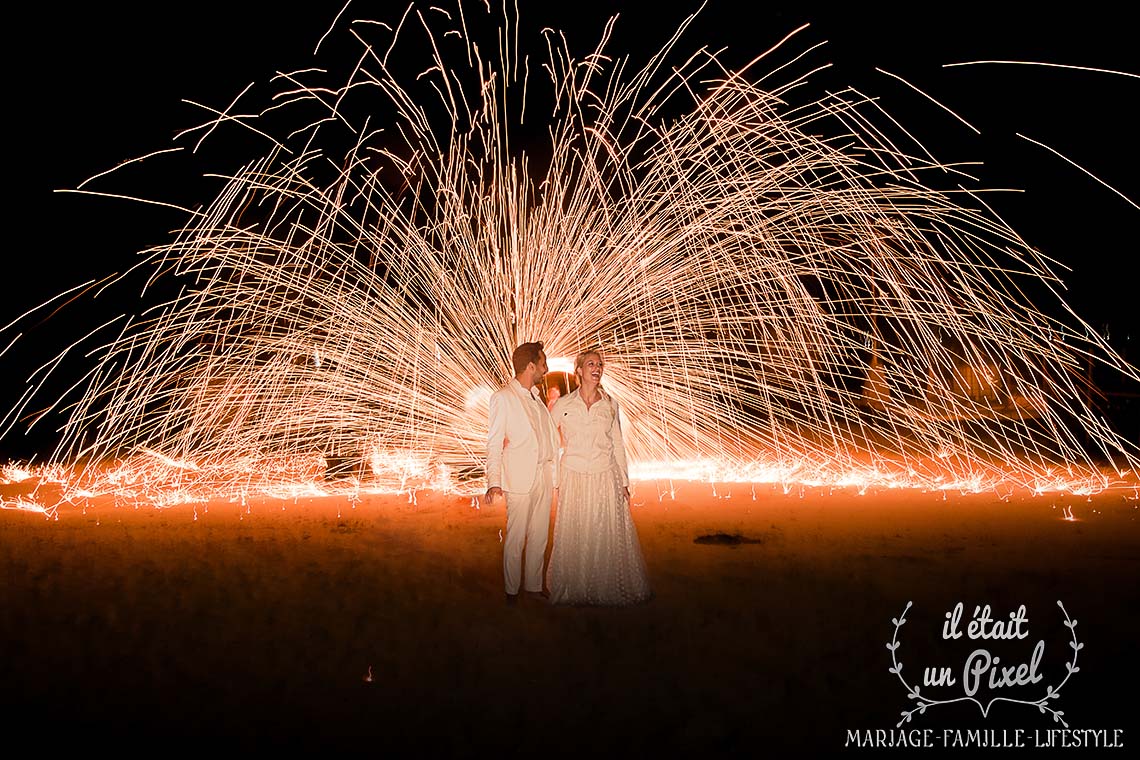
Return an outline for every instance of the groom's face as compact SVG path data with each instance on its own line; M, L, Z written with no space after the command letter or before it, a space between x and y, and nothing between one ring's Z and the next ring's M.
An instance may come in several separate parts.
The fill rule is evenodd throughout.
M534 384L538 385L543 379L548 370L547 366L546 357L544 352L540 352L538 360L534 365L535 366L534 375Z

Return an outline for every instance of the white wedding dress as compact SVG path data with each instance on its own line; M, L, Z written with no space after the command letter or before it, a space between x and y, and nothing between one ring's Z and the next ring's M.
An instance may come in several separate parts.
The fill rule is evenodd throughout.
M562 431L564 446L561 463L552 552L548 572L548 585L551 604L622 606L648 601L652 594L635 524L623 488L626 481L624 448L617 416L617 405L607 396L587 409L575 392L556 401L551 414Z

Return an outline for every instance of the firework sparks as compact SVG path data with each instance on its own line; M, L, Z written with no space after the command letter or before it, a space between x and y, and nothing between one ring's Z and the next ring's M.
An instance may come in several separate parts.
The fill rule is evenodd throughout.
M177 294L140 314L105 325L93 369L57 406L70 408L52 463L68 469L67 494L128 489L155 503L195 501L207 490L234 494L347 489L357 498L363 481L414 496L416 487L479 490L489 394L510 373L509 350L520 341L544 339L554 372L579 350L598 344L606 353L608 386L628 416L626 438L635 477L976 490L1010 482L1037 489L1108 486L1099 461L1122 473L1135 468L1137 451L1092 410L1080 369L1090 358L1134 379L1140 378L1093 330L1051 318L1027 293L1056 297L1058 280L1045 259L978 201L978 191L934 184L968 178L938 161L872 99L852 90L802 101L815 49L790 52L795 33L742 70L732 70L706 49L682 56L678 33L641 67L608 49L612 20L591 52L579 57L562 34L544 29L531 57L510 18L491 57L476 28L500 20L479 4L459 13L413 7L394 24L339 19L319 44L359 47L347 77L316 67L274 77L268 103L249 115L248 91L188 135L199 145L231 129L264 141L266 153L225 174L224 189L166 244L147 251L129 276L177 284Z

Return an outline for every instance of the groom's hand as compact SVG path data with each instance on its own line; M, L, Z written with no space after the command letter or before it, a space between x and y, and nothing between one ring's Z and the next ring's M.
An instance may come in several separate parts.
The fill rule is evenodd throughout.
M495 499L501 497L503 494L501 487L489 487L485 494L485 501L489 504L493 503Z

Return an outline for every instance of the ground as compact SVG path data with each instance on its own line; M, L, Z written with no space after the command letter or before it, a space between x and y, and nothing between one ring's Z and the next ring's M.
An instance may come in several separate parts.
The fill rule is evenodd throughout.
M1140 632L1140 504L1135 486L1115 487L1095 495L877 490L651 481L636 483L632 509L656 595L648 604L622 609L552 607L530 598L507 608L501 583L502 506L437 492L198 503L159 509L97 499L49 514L0 509L1 719L5 737L34 737L37 747L144 753L225 748L464 755L496 751L544 758L605 750L642 753L798 756L852 751L852 732L899 738L894 726L916 705L892 668L891 641L909 685L919 684L926 667L948 667L959 682L971 652L983 647L1007 664L1032 663L1035 642L1043 641L1037 683L979 688L981 701L934 705L902 725L910 741L966 742L1022 741L1030 752L1056 728L1121 730L1131 725L1132 701L1115 696L1138 681L1135 639ZM961 601L960 635L985 604L1013 638L943 635L946 616ZM964 695L962 684L921 690L941 700ZM1031 704L1062 683L1061 696L1045 703L1061 720ZM4 505L14 506L25 483L3 486ZM994 696L1020 700L995 702L983 717L981 705ZM1063 681L1075 651L1079 669Z

